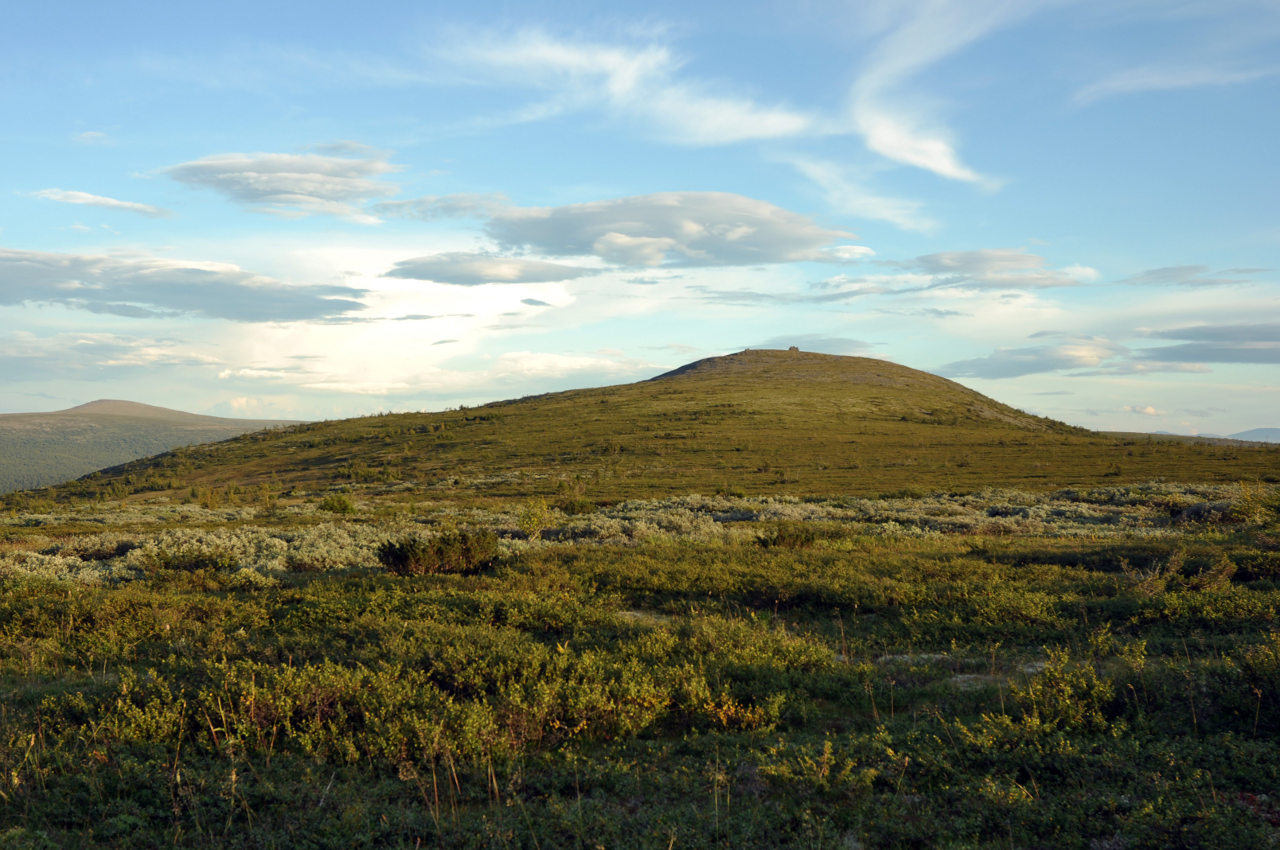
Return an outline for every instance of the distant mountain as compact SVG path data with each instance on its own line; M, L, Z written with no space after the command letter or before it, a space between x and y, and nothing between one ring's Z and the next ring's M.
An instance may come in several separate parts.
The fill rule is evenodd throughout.
M1252 441L1273 442L1280 442L1280 428L1257 428L1233 434L1230 436L1237 439Z
M100 469L183 446L219 441L253 431L295 423L281 420L253 420L206 416L121 400L99 400L65 410L45 413L0 414L0 493L64 482Z

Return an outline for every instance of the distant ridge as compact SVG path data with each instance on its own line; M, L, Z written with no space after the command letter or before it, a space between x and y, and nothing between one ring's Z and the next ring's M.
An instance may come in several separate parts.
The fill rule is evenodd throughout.
M1257 428L1229 435L1233 438L1250 441L1273 442L1280 443L1280 428Z
M73 479L94 471L182 446L222 440L248 432L292 424L292 421L230 418L195 414L125 400L101 399L64 410L44 413L0 414L0 492L45 486Z
M100 399L46 415L75 415L118 416L145 419L208 424L222 423L239 425L248 422L264 422L278 424L293 424L297 420L252 420L196 414L132 401L109 399Z

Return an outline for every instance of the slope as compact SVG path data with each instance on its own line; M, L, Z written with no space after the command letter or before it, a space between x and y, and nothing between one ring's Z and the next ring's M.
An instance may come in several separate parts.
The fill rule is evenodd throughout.
M870 495L907 489L969 491L988 486L1043 488L1155 479L1207 481L1280 479L1280 448L1223 446L1102 435L1023 413L942 378L883 361L790 351L748 351L695 363L650 380L632 384L549 394L436 413L394 414L304 425L249 435L216 445L188 448L124 466L58 491L59 497L94 494L105 487L182 495L193 488L268 486L278 491L315 492L339 486L406 497L502 498L579 493L598 501L698 492Z
M182 446L221 440L254 430L291 424L285 421L240 419L206 416L120 400L100 400L61 411L0 415L0 492L47 485L72 479L98 469Z

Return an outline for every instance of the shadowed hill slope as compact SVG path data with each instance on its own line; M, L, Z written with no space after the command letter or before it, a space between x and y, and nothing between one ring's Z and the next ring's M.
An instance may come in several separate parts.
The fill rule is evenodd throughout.
M877 494L905 489L967 491L989 486L1041 488L1155 479L1210 481L1280 479L1280 449L1112 437L1023 413L945 379L883 361L791 351L747 351L694 363L650 380L626 385L561 392L436 413L395 414L305 425L244 436L216 445L192 447L119 467L58 491L58 496L89 495L109 486L113 492L169 491L180 496L195 488L270 486L278 490L316 491L336 486L457 498L579 493L598 501L694 492L826 494Z
M206 416L121 400L99 400L62 411L0 415L0 492L47 485L65 481L101 468L162 452L176 447L221 440L255 430L294 423L272 420L251 420Z

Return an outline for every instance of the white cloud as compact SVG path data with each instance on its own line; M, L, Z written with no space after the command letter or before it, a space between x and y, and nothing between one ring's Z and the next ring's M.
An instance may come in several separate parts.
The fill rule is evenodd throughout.
M363 210L365 202L395 193L397 186L376 179L400 170L399 166L389 163L386 154L357 145L347 144L323 149L332 153L285 154L279 153L236 153L215 155L169 167L164 172L173 178L189 185L212 189L234 200L265 212L288 216L319 214L335 215L362 223L376 223L379 219Z
M559 378L581 373L600 372L617 372L621 360L626 363L626 358L617 353L594 355L576 355L529 351L512 351L503 353L496 358L494 366L488 371L491 379L505 382L527 379ZM639 361L630 361L627 368L634 369L640 366Z
M65 332L42 335L26 331L17 331L0 337L0 371L15 381L34 382L57 381L66 379L97 380L108 376L153 371L162 367L206 366L216 361L209 357L187 350L173 340L126 336L102 332Z
M913 77L996 30L1034 11L1036 4L1009 0L932 0L928 2L877 7L887 31L874 48L852 88L850 100L851 118L871 150L895 161L921 168L951 179L969 182L992 182L961 161L947 130L932 113L936 110L909 89Z
M93 206L102 208L136 213L151 217L167 217L172 214L170 210L146 204L125 201L79 191L74 191L51 188L30 193L35 197L64 203Z
M1086 105L1106 98L1155 91L1170 91L1184 89L1245 84L1280 74L1280 67L1242 69L1208 66L1144 66L1120 71L1078 90L1072 100L1079 105Z
M154 318L182 314L249 322L314 320L340 316L364 307L359 300L365 290L342 286L316 285L289 285L226 263L172 260L152 257L66 254L0 249L0 305L31 303L54 303L94 312L137 318Z
M387 277L469 286L491 283L521 283L562 281L599 273L598 270L514 257L504 257L482 252L451 252L430 255L397 262L391 271L386 273Z
M555 207L512 208L499 212L488 222L488 233L501 245L510 249L527 249L550 256L595 256L614 264L635 267L680 266L722 266L832 259L824 253L837 242L855 238L848 232L821 227L809 218L762 201L727 193L705 192L671 192Z
M1180 341L1172 345L1153 345L1123 344L1115 340L1097 336L1075 336L1051 332L1040 332L1030 335L1036 339L1058 339L1053 342L1021 348L1003 347L984 357L950 363L941 368L942 373L960 377L1007 378L1040 373L1071 370L1078 378L1112 375L1142 375L1156 373L1205 373L1209 363L1233 364L1280 365L1280 325L1273 323L1227 325L1201 325L1146 332L1146 338Z
M1099 367L1115 358L1124 356L1128 351L1125 347L1109 340L1094 337L1069 339L1056 344L1016 348L1001 348L985 357L953 362L940 368L939 373L953 377L1008 378L1044 372L1095 367Z
M109 144L111 140L107 133L99 131L85 131L76 134L72 137L75 142L85 145L100 145Z
M1072 99L1076 105L1087 105L1109 98L1147 93L1246 85L1280 75L1280 64L1277 60L1277 42L1280 37L1280 5L1266 0L1203 0L1197 2L1113 4L1121 22L1141 27L1140 37L1131 39L1132 48L1121 53L1121 62L1111 62L1111 68L1076 90Z
M1121 408L1123 412L1132 413L1148 416L1157 416L1166 415L1168 411L1158 410L1152 405L1148 405L1142 406L1126 405Z
M828 204L839 213L888 222L904 230L928 233L936 229L937 223L922 212L923 204L912 200L879 195L868 189L847 167L831 162L801 157L792 157L786 161L823 191Z
M930 287L955 287L989 289L1037 289L1049 287L1076 286L1087 280L1097 279L1098 273L1088 266L1074 265L1058 270L1047 268L1044 257L1012 249L983 249L977 250L943 252L921 256L912 261L898 264L902 267L930 276Z
M848 262L865 259L875 255L875 251L867 246L859 245L845 245L825 250L825 253L834 259Z
M602 108L621 118L638 121L652 134L676 143L710 145L790 137L811 131L815 126L814 118L784 105L762 105L742 94L720 91L705 82L678 78L681 62L665 45L649 44L643 46L615 45L557 39L541 31L529 30L504 39L475 40L444 52L444 57L487 76L492 84L539 89L550 93L549 101L525 107L513 115L510 120L538 120L581 108Z

